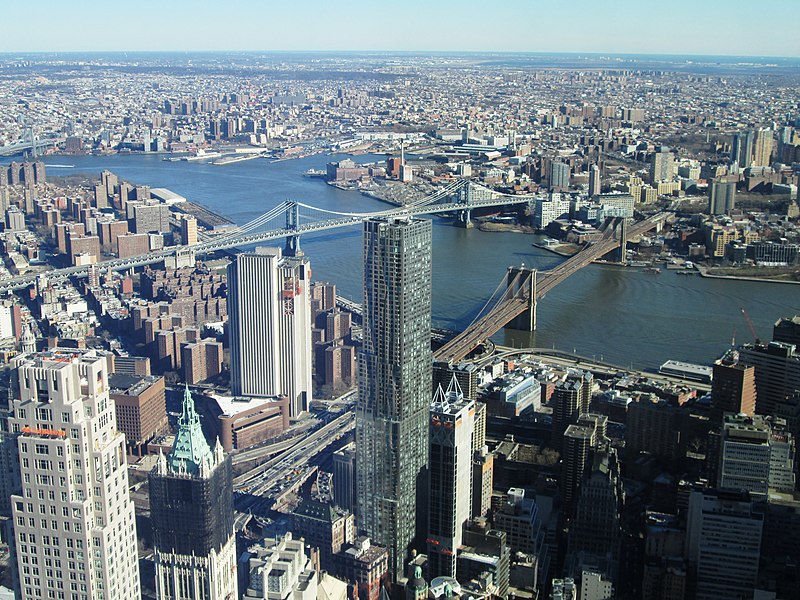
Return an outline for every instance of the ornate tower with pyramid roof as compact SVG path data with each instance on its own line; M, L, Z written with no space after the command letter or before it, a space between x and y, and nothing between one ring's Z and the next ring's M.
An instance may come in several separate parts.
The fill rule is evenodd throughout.
M232 487L232 469L230 457L225 457L218 438L213 448L206 442L188 385L184 395L182 411L173 447L168 456L160 455L158 463L149 476L150 506L155 554L156 592L158 600L221 600L236 599L238 595Z

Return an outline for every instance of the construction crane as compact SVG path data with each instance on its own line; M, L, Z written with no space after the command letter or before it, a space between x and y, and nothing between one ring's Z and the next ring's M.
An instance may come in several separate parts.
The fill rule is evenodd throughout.
M744 307L741 307L740 310L743 317L746 323L754 341L754 343L758 343L759 339L757 335L751 319L748 313Z

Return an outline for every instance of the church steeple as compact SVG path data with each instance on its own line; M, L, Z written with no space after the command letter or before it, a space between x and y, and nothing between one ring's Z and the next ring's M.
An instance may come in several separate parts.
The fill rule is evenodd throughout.
M194 408L194 403L191 392L186 384L182 408L182 413L179 419L179 425L172 450L167 459L169 470L176 474L201 475L210 471L219 461L218 453L214 453L205 439L199 417Z

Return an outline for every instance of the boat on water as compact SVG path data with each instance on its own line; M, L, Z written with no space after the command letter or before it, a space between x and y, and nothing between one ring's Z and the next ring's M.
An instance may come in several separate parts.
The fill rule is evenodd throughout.
M659 274L661 273L661 269L657 267L649 267L643 270L646 271L644 272L655 274Z

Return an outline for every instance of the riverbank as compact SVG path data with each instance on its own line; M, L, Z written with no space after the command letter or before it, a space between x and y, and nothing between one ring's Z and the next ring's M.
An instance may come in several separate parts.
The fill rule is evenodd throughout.
M627 365L632 361L640 368L656 368L669 358L698 363L712 361L728 348L733 328L741 329L741 306L747 307L757 330L770 330L778 317L794 315L800 305L800 288L676 275L663 269L660 277L636 270L587 266L556 286L538 305L537 332L502 331L494 339L498 344L579 350L583 355L602 354L608 362ZM164 187L239 224L245 224L288 199L305 202L323 209L341 213L365 213L386 210L391 206L358 193L348 193L301 174L309 169L323 170L327 162L344 159L343 155L325 156L280 162L246 161L220 168L203 162L166 162L155 156L72 157L46 160L56 164L71 164L73 168L52 168L59 175L89 173L94 181L105 168L126 180L153 187ZM565 258L532 246L532 242L544 242L543 238L500 232L488 234L475 229L454 228L446 219L432 219L432 312L433 326L463 331L494 291L507 266L523 263L542 272L557 267ZM356 299L363 297L363 251L360 228L354 227L304 234L300 243L312 265L315 279L335 282L339 294ZM708 306L714 306L714 317L709 319ZM366 163L383 157L361 157ZM599 331L603 323L615 324Z
M562 257L572 257L580 251L580 247L574 243L545 244L534 242L532 246L542 249Z
M699 265L694 265L701 277L713 279L759 282L778 283L800 285L800 281L793 279L780 279L777 277L792 277L797 275L797 271L786 273L777 274L773 277L769 277L768 273L763 276L719 274L706 267Z
M516 223L512 224L508 223L500 223L489 220L482 220L478 219L476 227L481 231L488 232L497 232L516 233L531 234L535 233L534 229L528 226L524 226Z

